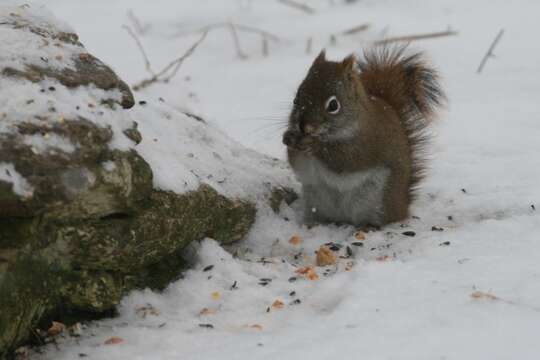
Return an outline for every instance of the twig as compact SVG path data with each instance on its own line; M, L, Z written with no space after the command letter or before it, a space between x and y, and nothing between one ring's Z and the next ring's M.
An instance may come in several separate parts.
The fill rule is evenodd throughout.
M139 35L143 35L147 32L150 27L149 25L144 25L144 27L138 18L137 18L131 9L127 12L127 15L129 19L132 23L135 29L135 30Z
M305 4L299 3L293 0L278 0L278 2L283 4L305 12L309 14L314 14L316 11L311 7Z
M145 50L136 34L134 32L129 26L125 25L122 26L135 41L143 57L145 64L146 70L153 76L155 76L155 74L151 67L151 65Z
M483 58L477 70L477 73L480 74L484 67L487 62L488 59L496 56L493 53L494 50L496 46L502 37L504 33L504 29L501 29L498 33L494 40L491 44L487 52Z
M243 52L240 46L240 43L238 35L236 29L235 25L231 22L228 25L232 35L235 47L238 57L242 59L246 59L247 55Z
M237 29L241 31L259 34L260 35L268 38L276 42L280 42L281 40L279 37L266 31L256 28L239 24L234 24Z
M471 298L477 300L486 300L502 302L503 303L514 306L527 308L536 312L540 312L540 308L527 304L519 302L504 299L494 295L488 292L479 291L475 291L469 295Z
M204 123L206 123L206 121L200 116L190 112L186 110L180 110L180 112L181 112L185 115L196 120L197 121Z
M350 35L367 30L370 26L370 24L366 23L359 25L343 31L339 34L342 35Z
M261 29L232 22L219 22L221 23L210 24L190 32L184 33L179 33L175 35L176 37L189 35L194 33L198 33L209 32L212 30L223 28L230 28L231 23L238 32L243 32L254 33L267 38L275 42L279 42L283 40L276 35L269 32Z
M193 54L193 53L202 42L206 38L207 32L204 32L200 38L180 57L172 61L160 71L149 78L141 81L132 87L134 91L137 91L152 84L156 82L167 82L173 77L174 77L181 66L186 59Z
M418 40L436 38L449 36L453 36L458 34L456 31L448 30L446 31L438 32L422 34L409 35L405 36L395 37L385 39L377 41L373 44L378 45L385 45L390 43L401 42L409 42Z

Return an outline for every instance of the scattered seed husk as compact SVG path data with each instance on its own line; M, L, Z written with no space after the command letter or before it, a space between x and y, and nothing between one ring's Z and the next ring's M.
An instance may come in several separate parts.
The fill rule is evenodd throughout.
M66 330L66 326L62 323L54 321L52 321L52 325L51 326L47 331L47 335L50 336L56 336L62 333Z
M317 273L313 268L312 266L305 266L307 267L303 267L296 270L296 273L303 275L310 280L315 280L319 279L319 277Z
M377 256L376 261L383 262L389 261L392 258L388 255L383 255L378 257Z
M216 311L215 309L203 308L199 313L199 315L205 316L210 315L212 315L216 313Z
M275 309L282 309L284 306L285 304L280 300L279 299L275 300L272 304L271 307Z
M496 296L492 294L480 291L476 291L472 293L471 294L470 296L474 299L483 299L494 300L498 300L500 299Z
M316 253L316 262L317 266L326 266L335 264L337 260L335 254L328 247L323 245L319 249Z
M124 342L124 338L123 340L122 338L113 336L114 337L112 337L108 339L103 343L106 345L116 345Z
M296 234L289 239L289 243L296 246L296 245L300 245L302 242L302 238Z
M357 231L354 235L355 239L359 241L362 241L366 239L366 234L362 231Z

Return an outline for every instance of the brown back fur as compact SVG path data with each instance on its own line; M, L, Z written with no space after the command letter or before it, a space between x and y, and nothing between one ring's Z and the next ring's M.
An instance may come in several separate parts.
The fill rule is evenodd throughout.
M384 100L397 112L407 135L412 162L412 169L409 190L412 199L418 184L424 176L425 168L425 162L422 155L424 146L428 138L425 130L432 120L435 109L445 101L445 96L440 86L437 72L426 64L422 53L406 54L406 47L380 47L364 52L364 59L358 63L361 72L360 79L367 93L373 96Z

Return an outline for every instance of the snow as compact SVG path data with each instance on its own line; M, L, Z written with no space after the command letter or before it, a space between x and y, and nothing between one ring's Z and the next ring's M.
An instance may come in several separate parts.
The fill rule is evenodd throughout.
M110 172L114 171L116 168L116 164L114 162L110 161L106 161L102 163L103 168L107 171Z
M225 250L210 238L189 248L194 260L192 269L163 292L135 291L123 300L118 317L90 323L79 338L59 339L59 348L49 347L35 359L75 359L82 353L96 359L299 359L361 358L366 359L536 359L540 350L536 334L540 313L540 245L538 241L540 201L539 112L537 107L540 54L535 38L540 3L533 1L404 1L366 0L346 5L341 1L311 1L317 13L311 16L273 1L163 1L121 0L106 3L68 0L47 1L48 6L60 17L70 21L91 53L108 63L130 84L145 77L143 62L132 39L120 27L129 8L150 29L140 37L156 70L187 49L198 35L173 36L179 32L189 32L203 25L228 20L270 31L284 39L278 43L269 42L269 57L261 55L261 39L255 34L240 34L242 49L249 57L241 61L236 55L229 31L214 30L171 82L150 87L135 95L155 110L133 109L130 113L146 139L136 149L151 162L158 187L180 191L197 185L198 178L215 175L210 184L232 195L255 189L257 177L274 177L279 183L291 175L277 164L275 173L268 174L269 166L261 166L258 173L248 173L258 158L247 154L240 144L281 159L285 156L280 137L292 97L316 52L324 46L331 58L339 58L379 37L439 31L450 25L460 35L415 43L412 48L425 50L443 76L450 103L434 128L430 170L411 212L417 217L368 235L363 247L355 246L354 228L319 225L309 229L301 224L298 206L283 206L279 216L260 202L256 224L246 239ZM314 251L328 241L342 245L340 255L346 255L347 244L354 256L339 260L338 267L316 268L319 280L309 280L294 272L298 267L314 264ZM501 26L507 31L481 75L474 73L482 57ZM372 23L372 29L354 36L337 36L337 45L329 46L329 36L364 22ZM208 128L178 113L178 109L190 109L214 125ZM171 118L147 119L144 114L171 113ZM226 148L239 149L242 161L235 161L235 154L221 151ZM113 335L124 340L118 345L103 345ZM304 53L309 36L314 40L312 54ZM293 234L303 239L299 246L288 243ZM235 140L226 140L214 126L218 126ZM276 299L285 303L282 309L271 308ZM224 162L211 160L215 151ZM404 231L414 231L415 237L403 235ZM218 182L226 175L233 181ZM202 173L189 174L194 167Z
M81 50L80 46L55 41L51 44L33 32L37 29L50 37L61 32L73 33L73 29L64 22L58 19L44 6L31 6L20 1L4 0L0 7L0 25L0 37L2 41L2 52L0 56L0 64L4 67L9 67L25 71L24 64L20 62L21 58L25 59L25 63L41 66L46 62L47 66L58 69L68 67L74 70L74 65L70 57L58 59L58 54L79 54Z
M222 194L234 197L259 197L268 193L271 187L282 184L293 184L293 176L283 162L247 149L236 141L230 139L220 130L178 112L180 111L159 102L137 107L131 112L133 117L139 123L139 129L144 136L142 141L136 149L151 166L154 174L154 187L179 193L197 189L200 183L206 183Z
M56 148L66 153L73 153L77 147L73 143L61 136L54 134L46 134L45 136L39 135L27 135L23 136L22 142L27 145L31 146L34 153L43 153L52 149ZM50 145L51 142L54 145Z
M109 146L116 149L127 150L134 146L133 142L124 135L123 131L132 126L133 120L128 113L112 109L101 104L102 99L115 99L120 101L121 93L115 89L106 91L97 88L93 85L68 89L55 80L45 80L39 83L34 83L24 80L3 77L0 86L0 115L2 119L0 126L0 133L14 134L18 132L17 125L24 123L34 124L46 129L68 120L83 118L92 122L101 127L110 127L113 133L113 138ZM30 137L26 136L23 142L34 146L37 152L41 153L51 150L59 149L67 153L73 152L77 146L64 137L48 133L42 138L38 135ZM0 69L5 64L0 63Z
M24 198L32 197L34 189L33 188L22 175L17 172L13 165L5 162L0 162L0 181L7 182L12 184L12 191L16 194L21 196Z

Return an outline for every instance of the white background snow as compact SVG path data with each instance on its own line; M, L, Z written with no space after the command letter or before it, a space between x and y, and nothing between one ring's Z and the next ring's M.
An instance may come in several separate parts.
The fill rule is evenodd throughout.
M317 51L326 46L329 56L337 59L381 37L446 30L447 26L459 32L458 36L415 42L412 48L425 50L442 75L450 104L435 126L429 173L412 212L417 218L368 234L364 247L352 247L355 259L341 259L338 268L317 268L319 280L307 280L295 274L295 267L313 263L314 251L323 243L333 242L345 245L355 242L352 227L319 226L309 230L301 225L295 209L284 208L280 216L261 206L256 224L246 240L230 249L239 255L235 258L209 238L192 250L196 259L192 270L161 294L144 291L134 292L123 300L119 317L92 323L79 339L66 339L33 358L74 359L84 354L93 359L527 359L538 359L540 348L537 332L540 326L540 110L540 48L537 40L540 5L537 1L361 0L349 5L337 0L310 1L317 14L310 15L270 0L99 1L51 0L46 3L59 18L67 20L76 30L87 49L108 64L130 84L147 76L137 46L120 25L130 23L126 14L130 8L148 30L140 37L156 70L178 56L198 38L197 34L181 36L208 24L229 21L266 30L284 39L278 43L269 42L269 56L262 56L260 36L240 33L241 46L248 59L238 59L230 33L225 29L213 31L170 84L159 84L135 94L139 100L165 99L167 105L196 112L247 147L284 159L281 135L294 92ZM496 50L497 58L490 59L481 75L474 72L500 27L507 30ZM373 24L369 31L350 36L337 36L337 45L329 45L329 36L365 22ZM124 340L118 345L103 345L113 335ZM293 234L303 238L300 246L287 243ZM313 37L313 53L306 54L306 42ZM282 309L271 308L276 299L285 303ZM415 238L402 235L407 230L416 232ZM202 328L199 324L212 324L214 329ZM432 226L442 227L444 231L431 231ZM471 294L493 294L475 298Z

